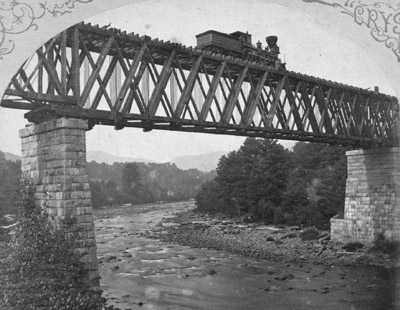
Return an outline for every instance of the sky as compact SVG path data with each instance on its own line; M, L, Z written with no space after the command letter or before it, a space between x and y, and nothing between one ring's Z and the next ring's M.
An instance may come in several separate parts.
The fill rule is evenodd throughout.
M238 30L252 33L253 44L259 40L264 43L266 35L277 35L282 57L284 58L288 70L299 72L364 88L372 88L378 84L381 92L394 95L394 90L390 83L370 56L353 42L336 34L311 17L299 12L275 5L256 0L249 0L243 7L243 1L233 0L197 0L187 1L173 0L160 2L155 0L121 8L92 18L85 21L93 24L106 25L142 35L147 35L167 41L177 42L189 46L196 46L195 35L208 30L215 30L228 33ZM216 151L228 152L239 148L245 138L241 137L223 136L207 134L160 131L155 130L145 133L140 129L128 128L118 131L109 126L95 126L92 130L87 132L87 151L101 151L119 156L147 159L160 162L165 162L181 156L203 154ZM20 142L17 129L23 128L26 123L22 115L27 111L12 110L0 108L0 150L20 155ZM294 143L283 141L280 143L289 147Z

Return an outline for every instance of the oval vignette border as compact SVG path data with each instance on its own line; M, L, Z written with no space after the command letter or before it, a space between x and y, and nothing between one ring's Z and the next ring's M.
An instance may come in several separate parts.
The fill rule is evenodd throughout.
M55 17L70 13L75 9L77 3L83 4L92 2L95 0L55 0L35 3L29 2L31 3L15 0L11 0L6 3L6 1L0 2L0 60L4 60L4 56L12 53L16 47L12 37L22 34L32 29L36 31L39 28L36 22L38 20L49 14Z
M15 47L13 36L22 34L32 29L37 31L38 27L36 21L49 14L55 17L61 16L72 12L76 8L76 4L84 4L93 2L95 0L56 0L34 3L25 1L11 0L6 5L6 1L0 2L0 60L4 60L5 56L12 53ZM400 62L400 2L396 7L383 2L377 2L373 4L364 4L362 1L348 0L343 4L336 2L329 2L321 0L302 0L304 3L328 6L339 10L339 13L349 16L356 24L369 28L371 37L378 43L382 43L393 52L398 62Z

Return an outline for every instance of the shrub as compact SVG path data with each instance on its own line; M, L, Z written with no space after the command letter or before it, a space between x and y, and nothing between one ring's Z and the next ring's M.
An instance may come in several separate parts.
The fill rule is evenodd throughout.
M105 305L100 292L93 290L87 267L81 260L79 255L73 252L76 235L71 229L74 222L70 217L60 222L59 227L55 228L54 221L42 208L36 206L33 199L33 191L29 190L21 205L19 223L16 229L14 238L10 243L10 255L3 261L1 274L2 278L0 308L4 310L99 310Z
M377 233L375 237L373 244L371 248L371 251L384 253L394 257L398 256L400 253L400 243L395 241L390 241L385 237L384 233Z
M305 229L300 233L300 237L303 241L314 240L318 239L318 238L320 235L320 231L317 229L313 227L310 227Z

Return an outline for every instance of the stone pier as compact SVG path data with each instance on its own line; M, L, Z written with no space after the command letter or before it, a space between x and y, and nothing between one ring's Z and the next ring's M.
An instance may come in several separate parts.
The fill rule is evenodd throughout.
M83 255L81 260L88 264L94 287L99 286L94 225L88 176L86 172L86 148L85 133L88 128L87 120L59 118L36 124L31 124L20 130L20 136L22 140L22 177L34 185L36 191L35 198L39 205L45 205L49 213L59 218L63 218L68 215L76 219L76 228L79 237L76 244L76 251Z
M350 151L346 152L348 173L346 186L345 207L343 216L336 216L331 219L331 239L344 242L360 242L366 244L373 242L377 234L383 233L388 240L395 241L400 241L400 148L396 148L374 149Z

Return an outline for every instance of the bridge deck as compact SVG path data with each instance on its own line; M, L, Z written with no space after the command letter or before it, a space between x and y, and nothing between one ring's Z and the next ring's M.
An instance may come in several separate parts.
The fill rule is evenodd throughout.
M289 71L283 72L277 71L263 64L150 38L107 28L82 23L71 28L51 40L38 50L18 71L12 80L1 103L5 107L32 110L25 115L30 121L37 122L57 116L65 116L90 119L91 124L113 125L118 129L126 127L139 127L145 130L158 129L310 141L316 142L335 143L357 147L390 146L397 143L395 126L398 116L398 100L391 96Z

